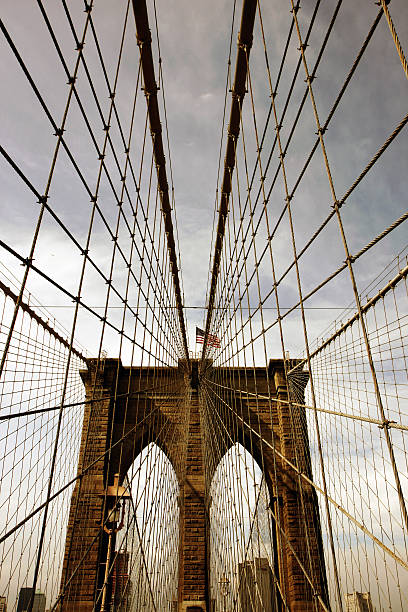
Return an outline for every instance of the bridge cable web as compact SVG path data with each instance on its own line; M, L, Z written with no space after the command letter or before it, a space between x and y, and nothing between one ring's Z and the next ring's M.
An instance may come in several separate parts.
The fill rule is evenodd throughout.
M395 219L384 217L383 226L353 253L349 248L347 205L407 123L406 114L396 125L339 198L334 187L334 171L327 152L330 125L334 122L382 21L383 13L390 11L383 2L342 83L335 74L339 88L324 121L320 119L315 93L319 90L318 69L330 48L330 39L341 16L342 2L336 3L311 61L306 54L317 23L321 29L320 2L302 19L299 4L289 2L292 16L282 59L273 78L269 57L262 3L244 2L237 52L235 80L231 90L231 110L221 196L216 196L218 221L209 291L202 366L203 415L209 475L213 474L217 462L239 440L258 462L263 474L269 475L269 498L283 500L283 506L273 502L268 510L271 527L281 538L274 550L290 547L294 570L302 575L307 598L316 609L345 608L356 594L368 592L374 606L404 609L407 562L406 455L404 438L407 424L404 410L406 366L406 249L366 291L359 289L358 273L364 264L356 263L393 234L408 219L405 211ZM263 582L262 558L267 556L277 603L292 610L292 594L282 589L282 576L287 570L273 558L273 547L241 546L233 535L220 532L230 514L230 504L245 506L237 493L222 491L219 485L214 502L214 490L207 493L215 512L225 517L215 522L213 537L220 549L211 565L212 585L228 583L227 606L234 610L244 599L243 590L254 596L253 573L258 573L258 585ZM311 347L310 330L316 327L305 305L327 300L327 288L342 281L347 271L353 304L328 334ZM303 217L295 196L308 194L307 178L312 169L329 187L326 207L313 208L307 235L300 231ZM300 537L305 542L301 554L293 547L294 535L285 515L287 484L278 478L283 466L293 474ZM296 135L306 124L312 129L316 132L309 150L293 163ZM328 274L310 275L311 256L316 247L327 251L332 267L320 265ZM240 470L233 464L238 489L245 491L256 479L256 467ZM261 45L254 74L251 69L252 39L245 28L257 9L258 17L253 39ZM273 361L279 345L283 362L282 387L286 386L288 397L280 396ZM293 360L293 323L303 332L303 351ZM269 107L260 82L259 59L263 50ZM290 432L282 425L279 405L286 406ZM290 48L297 44L297 62L291 77ZM272 440L264 432L269 404L269 422L274 422ZM217 558L228 547L232 556L221 567ZM316 551L324 547L324 566L316 567ZM395 32L391 32L403 66L405 57ZM257 504L252 503L251 527L258 523ZM333 260L325 235L339 247ZM282 74L290 84L286 98L282 99ZM297 297L288 305L288 286L296 288ZM243 520L238 527L243 542L248 539ZM311 523L315 494L320 511ZM258 610L265 596L258 592L259 601L250 607ZM276 318L270 313L271 300L275 300ZM259 377L262 361L266 383ZM282 436L295 442L287 445ZM280 162L274 167L274 153ZM316 187L317 198L324 201Z
M353 159L352 146L343 142L336 123L345 105L352 108L351 88L369 60L375 62L375 42L389 38L406 73L406 58L388 4L384 0L361 32L361 42L348 66L329 75L335 96L324 96L335 36L344 31L345 2L332 3L330 15L319 0L310 7L290 2L282 53L276 61L270 34L272 9L282 12L282 7L245 0L243 6L234 82L231 73L232 41L237 28L234 2L226 83L233 93L224 172L218 179L212 267L209 271L208 312L199 381L209 547L209 603L217 609L291 609L301 601L310 609L343 609L356 594L368 593L377 608L406 608L407 518L405 503L407 481L406 430L406 249L400 234L408 215L397 203L356 239L350 209L366 199L372 175L387 182L387 156L399 146L408 116L381 122L386 129L372 151L364 150L349 175L341 170L346 161L335 155L340 147ZM155 2L155 30L150 34L145 3L133 2L139 51L135 48L132 4L123 2L107 37L100 16L106 6L60 4L59 12L37 0L36 23L58 64L54 95L12 23L0 23L9 56L40 114L48 165L48 175L38 175L14 147L0 149L6 174L24 201L27 219L19 237L6 232L0 244L11 272L1 281L2 311L2 499L2 593L17 606L18 587L30 587L28 609L34 608L36 586L45 594L52 609L67 609L91 590L93 609L171 609L180 602L179 531L185 473L191 392L177 234L173 235L174 195L168 129L163 143L159 116L167 117ZM344 297L352 304L323 335L308 304L344 304ZM75 304L64 332L32 296L39 286L43 304ZM370 262L383 252L390 259L397 249L401 253L381 275ZM77 342L85 337L94 343L91 360ZM169 157L171 189L166 181L164 149ZM122 74L131 67L134 96ZM50 251L57 246L60 269L52 264ZM158 93L152 49L157 49ZM148 104L140 101L141 86Z
M62 118L58 123L53 103L49 105L29 61L3 21L0 26L11 55L45 117L44 130L55 131L56 143L44 192L29 175L24 164L2 147L2 157L15 177L40 204L29 251L2 240L11 268L23 264L14 293L7 283L2 283L2 423L6 428L4 436L2 498L5 520L2 525L2 591L10 603L18 598L17 586L30 588L27 609L36 605L35 589L40 588L54 609L62 609L74 590L79 592L87 580L86 563L109 532L106 492L100 523L91 539L73 550L71 540L63 550L67 521L86 521L91 509L80 508L80 497L92 494L92 475L102 463L110 464L112 454L137 430L146 448L143 461L149 470L140 478L141 466L128 476L134 500L134 512L128 512L121 542L132 541L133 569L150 555L149 564L161 569L154 583L155 589L169 580L169 572L177 573L177 521L172 522L173 537L165 541L161 555L153 555L150 531L155 524L156 538L165 504L156 504L152 516L139 527L136 517L139 509L153 503L158 494L158 473L170 508L175 502L174 481L171 489L171 473L152 445L163 428L160 397L154 410L129 426L124 422L122 434L99 449L95 444L106 404L126 406L129 398L146 407L147 396L163 394L165 405L183 406L183 393L173 368L181 357L188 357L176 249L173 233L161 135L154 135L157 91L145 91L147 108L139 93L146 80L143 61L130 61L133 68L134 96L130 99L123 80L124 62L139 52L135 43L131 2L122 3L114 47L107 48L98 34L100 20L92 2L84 4L85 14L62 1L61 10L66 28L62 35L55 12L38 0L37 25L48 37L69 87ZM66 299L75 303L69 332L57 333L49 319L38 315L29 288L33 274L41 279L47 302L63 304ZM149 370L145 388L104 391L97 385L108 363L117 379L121 358L125 358L135 379L140 366ZM89 227L85 232L74 226L59 205L64 196L59 169L68 166ZM43 252L57 227L61 258L75 258L78 272L69 279L50 271ZM112 563L95 594L95 607L105 607L120 549L110 551ZM84 326L99 339L90 362L76 343L78 336L84 337ZM94 384L85 399L79 371L94 371ZM160 434L161 445L181 432L175 427ZM101 314L94 306L96 295L106 303ZM109 364L105 349L108 343L116 358ZM81 444L87 461L77 465ZM154 609L162 609L162 600L155 594ZM141 53L150 45L139 38ZM125 94L128 117L121 111ZM143 590L140 586L132 601L142 597ZM81 151L76 138L80 131ZM72 494L70 519L67 514ZM89 158L83 164L83 150ZM84 205L87 196L92 205Z

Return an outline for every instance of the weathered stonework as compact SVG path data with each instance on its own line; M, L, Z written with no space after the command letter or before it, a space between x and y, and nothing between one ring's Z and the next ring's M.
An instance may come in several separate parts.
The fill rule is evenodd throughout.
M153 438L174 466L180 486L180 533L178 602L176 606L179 611L209 611L209 607L206 493L211 475L205 474L203 456L203 425L201 421L198 362L193 362L193 372L188 372L186 362L180 362L179 368L124 368L118 360L110 359L97 372L95 360L90 360L88 370L81 373L86 389L86 403L78 473L92 464L77 484L73 494L67 535L64 567L61 585L62 609L67 612L99 610L109 538L100 528L113 504L106 495L107 487L112 486L117 472L121 483L136 457ZM316 593L326 600L327 590L318 511L315 492L303 482L299 488L299 474L291 465L306 474L311 474L308 439L301 426L303 416L298 409L290 411L286 402L288 395L282 361L272 360L267 375L264 368L228 370L229 383L222 396L241 416L240 425L232 418L225 423L227 434L217 444L224 454L234 442L239 442L249 450L262 468L270 492L272 513L278 520L275 526L276 556L275 573L290 609L296 612L316 610ZM207 363L205 373L208 380L215 380L224 373ZM300 562L312 578L316 591L312 592ZM243 399L240 388L254 394ZM180 411L180 399L184 396L185 411ZM272 407L266 398L269 392L273 398ZM249 449L249 427L253 434ZM215 467L222 456L215 458Z
M276 560L275 575L279 576L279 585L292 612L309 612L319 607L316 595L327 602L327 587L321 536L320 520L315 490L302 479L300 484L299 472L311 477L309 442L305 425L306 420L304 409L288 404L288 391L282 360L270 360L268 372L263 368L216 368L207 370L205 378L218 384L217 393L223 405L231 406L238 418L227 419L225 436L218 446L224 450L236 442L241 443L254 457L263 470L270 495L272 512L277 520L275 524ZM314 592L305 576L305 570L315 586ZM219 456L216 461L216 466L223 456ZM272 399L271 406L268 397L269 393Z

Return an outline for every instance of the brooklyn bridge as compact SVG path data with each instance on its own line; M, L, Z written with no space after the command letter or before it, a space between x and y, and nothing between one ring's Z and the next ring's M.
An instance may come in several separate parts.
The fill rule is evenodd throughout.
M0 611L292 612L408 610L408 293L407 194L408 6L403 0L355 2L351 0L209 0L203 3L150 0L3 0L0 24L1 123L0 392Z

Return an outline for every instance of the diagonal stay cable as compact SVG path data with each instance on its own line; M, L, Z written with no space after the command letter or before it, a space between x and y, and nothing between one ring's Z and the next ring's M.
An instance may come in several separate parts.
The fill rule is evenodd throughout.
M214 255L212 273L208 302L208 307L202 355L204 360L213 311L223 243L229 204L229 199L232 188L232 175L236 160L236 142L239 136L242 106L246 91L247 63L246 57L249 55L252 44L254 24L257 4L256 0L244 0L242 10L241 23L238 41L238 46L234 82L232 89L232 98L225 159L223 181L222 179L217 232L214 248Z
M152 139L153 153L156 167L159 193L161 201L162 213L164 221L172 275L174 284L177 308L186 359L189 360L187 340L180 286L178 262L174 235L168 184L166 170L162 134L157 95L158 88L156 83L151 41L146 2L133 0L133 6L136 25L137 40L140 50L141 62L149 120Z

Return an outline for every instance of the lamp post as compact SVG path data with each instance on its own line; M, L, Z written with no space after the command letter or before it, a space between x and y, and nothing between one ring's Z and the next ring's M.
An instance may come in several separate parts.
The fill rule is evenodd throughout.
M104 531L108 534L108 546L106 560L104 579L102 590L101 612L109 612L110 605L108 599L108 592L109 572L112 554L112 536L120 531L124 527L125 501L131 497L129 491L124 487L119 485L119 474L115 474L113 486L108 486L106 492L107 502L115 500L113 506L109 511L103 526Z
M122 511L122 519L119 525L116 525L120 519L120 514L121 506L118 502L110 511L107 518L106 523L104 526L104 530L108 535L108 546L106 560L104 580L102 596L101 612L109 612L109 605L107 599L109 574L112 552L112 536L118 532L123 526L123 522L125 505L123 502Z

